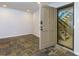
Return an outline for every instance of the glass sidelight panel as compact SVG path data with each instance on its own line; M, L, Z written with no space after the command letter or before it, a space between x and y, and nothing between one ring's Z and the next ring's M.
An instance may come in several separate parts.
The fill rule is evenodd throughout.
M59 44L68 48L73 49L73 46L74 42L73 44L74 39L73 35L74 35L73 29L74 31L74 24L73 26L74 21L73 23L74 19L74 5L73 4L71 5L64 6L58 9L58 16L57 20L58 22L57 23L58 27L57 25L58 32L57 30L58 34L58 36L57 34L58 38L57 41L58 39L58 44Z

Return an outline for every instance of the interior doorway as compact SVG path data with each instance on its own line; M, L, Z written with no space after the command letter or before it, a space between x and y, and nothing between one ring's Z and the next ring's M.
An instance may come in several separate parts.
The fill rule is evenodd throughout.
M58 8L57 11L57 42L58 44L73 50L74 48L74 3L72 3L67 5L66 5Z

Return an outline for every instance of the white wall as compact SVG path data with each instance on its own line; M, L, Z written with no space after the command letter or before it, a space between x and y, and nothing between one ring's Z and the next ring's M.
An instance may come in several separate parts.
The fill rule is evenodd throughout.
M79 54L79 2L75 2L74 7L74 51L78 56Z
M14 36L22 35L23 33L23 35L26 34L32 34L33 33L33 29L32 24L33 26L32 22L33 18L33 14L29 13L26 13L18 10L5 8L0 8L0 38L4 38Z
M34 11L33 18L33 31L34 35L35 35L39 37L40 37L40 17L39 19L40 15L39 17L40 14L38 9L35 13Z

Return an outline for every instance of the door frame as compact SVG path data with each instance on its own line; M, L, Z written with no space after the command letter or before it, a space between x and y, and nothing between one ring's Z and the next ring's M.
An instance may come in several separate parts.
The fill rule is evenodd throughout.
M74 3L70 3L70 4L65 5L58 8L57 9L57 34L58 32L58 10L62 9L73 6L73 28L74 26ZM58 33L57 36L57 44L61 46L65 47L74 51L74 27L73 30L73 43L72 41L73 48L70 48L66 46L59 43L58 42Z

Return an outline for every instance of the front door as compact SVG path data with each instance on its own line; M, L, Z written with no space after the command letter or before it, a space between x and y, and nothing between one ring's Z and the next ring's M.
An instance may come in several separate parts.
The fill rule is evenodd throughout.
M41 10L41 34L40 45L40 49L46 48L52 46L56 45L57 39L57 19L56 15L57 17L56 10L57 9L50 7L46 6L48 7L44 6L46 7L42 7Z

